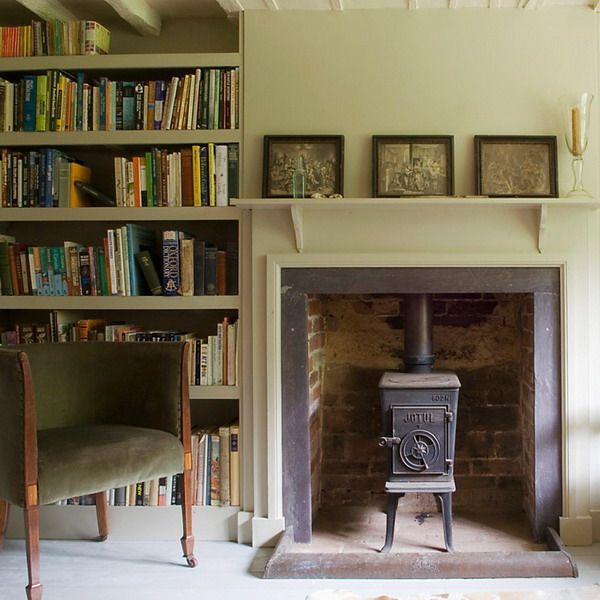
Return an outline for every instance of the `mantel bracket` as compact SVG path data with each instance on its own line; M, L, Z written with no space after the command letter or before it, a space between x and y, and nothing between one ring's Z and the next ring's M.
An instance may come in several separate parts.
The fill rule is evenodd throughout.
M548 206L542 203L539 208L538 236L538 241L537 246L539 254L543 254L546 231Z
M296 249L298 253L302 252L304 244L303 233L303 207L296 205L290 205L290 210L291 218L294 230L296 245Z

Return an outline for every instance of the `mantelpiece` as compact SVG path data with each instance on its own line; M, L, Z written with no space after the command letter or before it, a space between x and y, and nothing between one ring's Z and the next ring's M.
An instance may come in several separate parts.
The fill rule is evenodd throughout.
M361 209L423 207L457 206L466 207L509 207L538 210L538 223L537 246L539 253L543 253L548 209L555 207L565 207L596 210L600 208L600 201L596 199L538 198L494 198L479 196L460 196L454 197L432 196L430 197L372 198L312 199L314 198L298 199L281 198L233 199L232 203L243 209L274 209L289 208L294 231L297 252L302 252L304 245L304 234L303 213L304 209L330 209L336 207L342 209Z

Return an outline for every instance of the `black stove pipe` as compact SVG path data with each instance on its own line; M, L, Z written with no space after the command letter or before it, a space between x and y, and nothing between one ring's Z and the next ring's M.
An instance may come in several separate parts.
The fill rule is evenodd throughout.
M431 373L434 362L433 343L432 312L432 294L405 294L404 299L404 360L405 372L414 373Z

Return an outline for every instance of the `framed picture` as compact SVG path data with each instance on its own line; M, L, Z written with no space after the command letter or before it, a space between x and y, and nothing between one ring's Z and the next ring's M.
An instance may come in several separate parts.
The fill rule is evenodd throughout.
M305 170L305 194L308 198L314 193L326 195L343 194L343 161L344 137L340 135L273 135L264 137L263 172L263 197L268 198L279 197L283 198L292 197L292 175L301 160Z
M557 141L555 136L475 136L476 170L476 186L477 194L495 197L556 197L558 193L557 170Z
M454 195L453 158L453 136L421 136L395 135L393 136L373 136L373 197L423 196L444 195Z

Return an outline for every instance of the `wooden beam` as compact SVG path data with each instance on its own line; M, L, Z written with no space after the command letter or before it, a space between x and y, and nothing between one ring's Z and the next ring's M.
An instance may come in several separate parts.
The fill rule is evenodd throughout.
M234 13L243 12L244 9L240 1L241 0L217 0L217 2L226 13L230 14Z
M60 3L59 0L16 0L22 5L43 20L50 21L57 19L61 21L71 21L78 20L78 18Z
M340 11L344 10L343 4L343 0L330 0L330 4L332 8L332 10L336 11Z
M153 36L157 37L161 34L162 20L160 14L143 0L105 0L115 11L139 33L144 36Z

